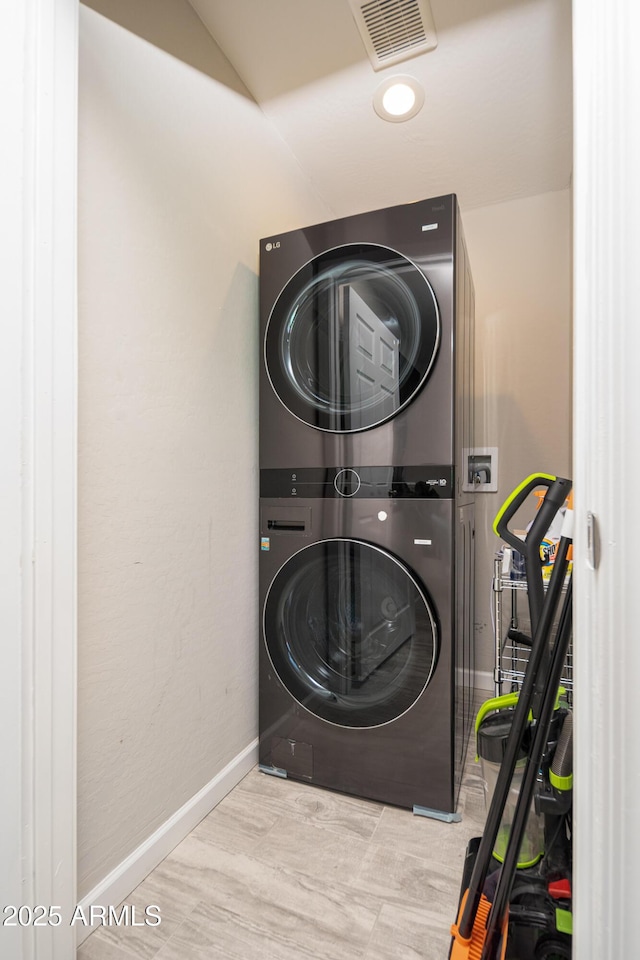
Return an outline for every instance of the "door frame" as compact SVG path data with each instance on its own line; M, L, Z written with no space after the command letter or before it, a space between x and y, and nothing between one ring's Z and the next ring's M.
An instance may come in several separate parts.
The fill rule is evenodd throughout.
M25 0L3 6L0 36L0 75L4 82L8 148L0 155L5 316L12 321L0 326L0 418L4 450L0 504L3 539L0 572L3 626L8 638L1 675L0 717L5 734L0 812L0 849L7 892L2 902L43 903L70 910L75 897L76 501L76 256L78 0ZM604 16L597 0L573 3L576 185L575 196L575 332L576 630L581 640L576 653L576 829L575 950L582 960L629 955L635 950L633 878L640 852L631 799L637 800L639 736L635 707L638 666L635 591L625 589L637 555L633 525L623 511L631 507L639 453L633 424L620 414L640 407L637 334L629 304L637 302L640 202L638 194L640 69L633 45L640 22L638 5L612 0ZM3 939L17 960L70 960L74 930L61 927L3 929ZM587 513L594 514L600 533L601 554L595 570L589 564ZM616 657L610 657L611 637L615 635Z
M640 62L637 57L640 8L627 0L612 0L605 8L596 0L580 0L573 4L574 90L574 431L576 620L574 648L575 696L574 955L582 960L599 960L636 955L637 878L640 844L636 813L640 791L640 727L637 716L637 689L640 672L636 572L638 552L637 479L640 474L637 413L640 408L640 329L636 317L640 293L640 120Z
M2 905L52 908L48 925L3 927L3 952L19 960L69 960L75 953L75 930L70 924L76 896L76 425L77 364L76 360L77 116L78 0L24 0L3 6L0 36L0 71L7 125L1 168L3 281L5 320L0 327L0 422L4 448L0 504L3 537L0 584L3 627L6 632L0 683L0 719L4 736L3 783L0 795L0 848L2 856Z

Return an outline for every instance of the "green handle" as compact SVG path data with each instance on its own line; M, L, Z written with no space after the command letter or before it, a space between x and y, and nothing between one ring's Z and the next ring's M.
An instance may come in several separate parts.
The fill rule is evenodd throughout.
M475 729L476 745L477 743L477 737L480 726L485 716L489 713L512 707L518 702L519 692L514 693L506 694L499 697L489 699L482 704L476 718ZM478 763L479 757L477 750L475 759Z
M481 724L484 719L489 713L498 711L516 706L519 696L519 692L513 692L501 696L489 699L482 704L476 717L475 726L475 736L477 742L477 735ZM561 698L566 694L566 690L562 685L558 689L555 710L559 709ZM528 719L530 723L533 719L533 715L530 710ZM476 762L480 758L476 752Z
M515 692L487 700L481 706L476 718L475 727L475 731L476 737L482 721L488 713L515 706L519 697L519 693Z
M531 474L514 490L501 507L494 521L493 529L496 534L516 549L522 549L522 540L508 529L508 523L533 490L541 486L549 488L556 479L553 475L541 474Z
M534 636L541 616L544 600L544 587L540 554L540 546L554 518L563 505L571 490L571 480L540 473L531 475L517 487L503 505L495 519L493 528L497 535L524 556L532 634ZM537 509L524 541L513 533L508 526L516 512L532 491L539 487L546 487L545 495Z

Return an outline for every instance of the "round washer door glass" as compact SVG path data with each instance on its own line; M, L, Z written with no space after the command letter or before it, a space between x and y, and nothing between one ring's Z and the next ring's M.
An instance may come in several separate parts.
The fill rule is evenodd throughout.
M265 361L270 381L283 404L300 420L325 431L343 433L364 430L386 421L406 406L422 387L430 373L439 344L440 322L436 299L428 280L417 266L397 252L383 246L367 244L351 244L330 250L310 261L294 275L281 292L270 314L265 337Z
M264 637L273 667L290 694L310 712L335 724L351 727L369 727L384 724L403 714L414 704L431 679L437 657L437 629L434 615L422 589L404 564L380 548L350 539L334 539L315 543L301 550L284 564L269 587L264 610Z

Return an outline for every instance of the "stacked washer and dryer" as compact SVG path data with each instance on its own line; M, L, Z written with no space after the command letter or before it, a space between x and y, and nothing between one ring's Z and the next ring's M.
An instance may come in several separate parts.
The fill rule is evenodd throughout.
M474 498L468 484L465 451L472 447L474 294L456 198L451 195L329 222L262 240L260 266L261 363L260 384L260 769L445 819L454 819L472 714L473 648Z

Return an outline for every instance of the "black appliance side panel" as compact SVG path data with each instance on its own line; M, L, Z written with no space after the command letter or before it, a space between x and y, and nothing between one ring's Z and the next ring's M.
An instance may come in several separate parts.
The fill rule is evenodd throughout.
M455 662L453 679L454 683L455 727L454 784L456 804L459 793L466 759L469 738L475 713L474 693L475 687L474 597L475 583L475 507L472 502L462 507L456 507L455 561Z
M475 445L475 294L459 208L456 213L454 312L455 338L455 497L457 518L455 528L456 637L454 670L456 727L455 770L456 799L460 787L468 741L474 718L475 664L475 496L472 490L463 489L468 470L467 454Z
M456 212L454 298L454 369L455 421L454 462L456 466L456 498L459 505L474 501L473 491L463 489L464 482L467 478L468 469L467 454L475 445L475 294L459 208Z

